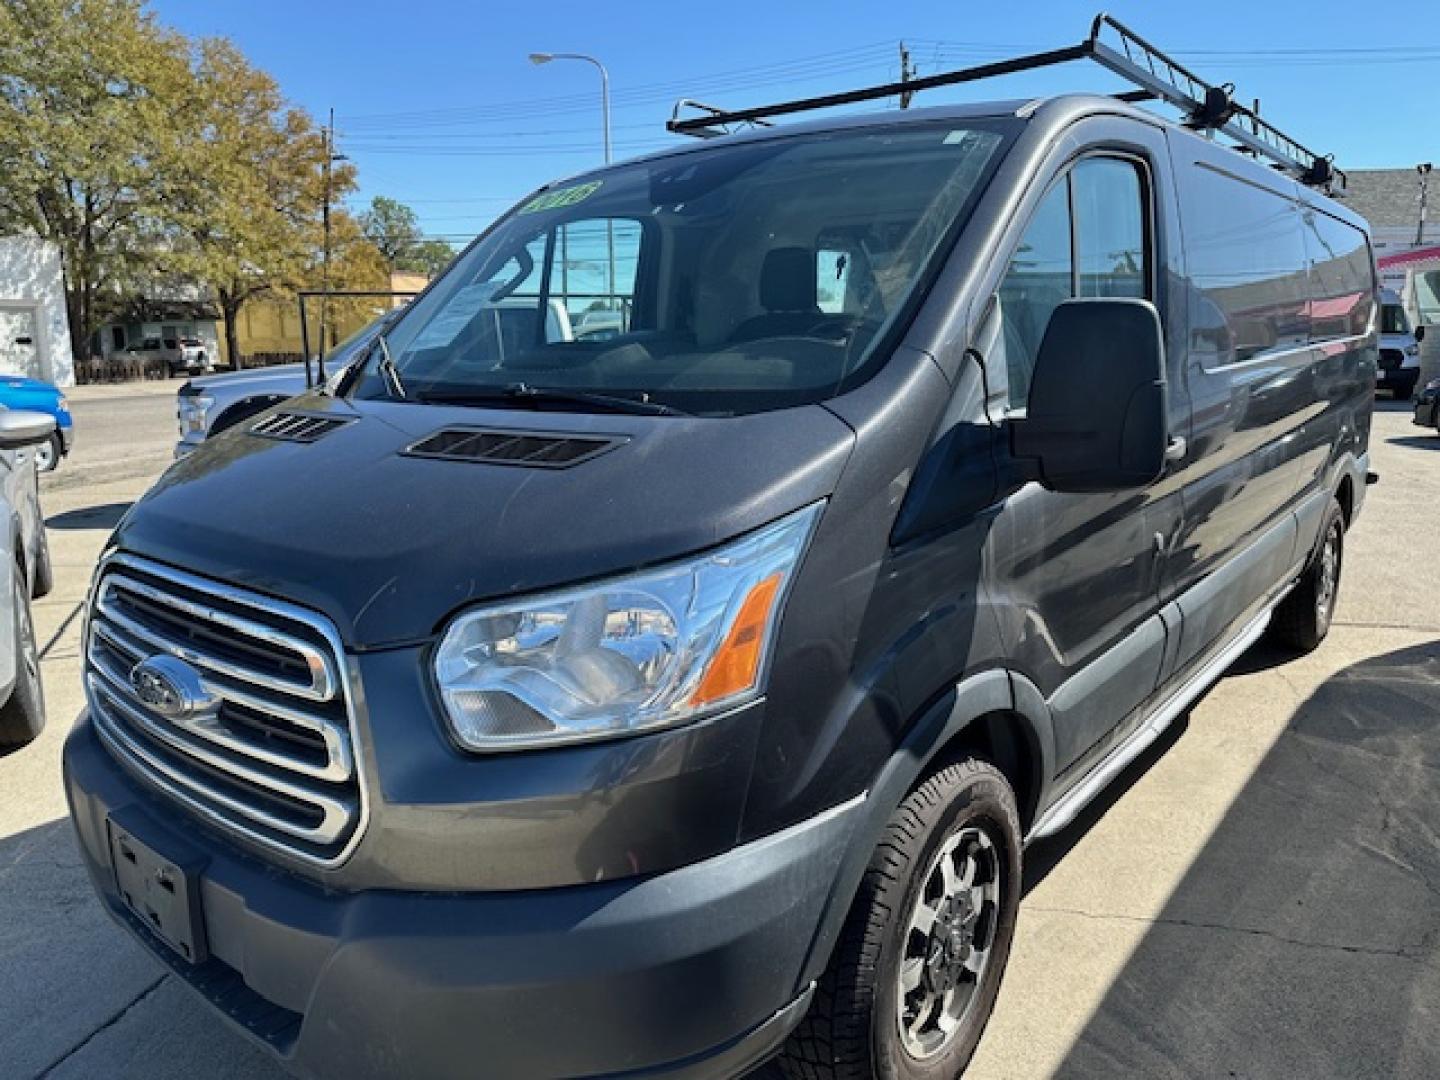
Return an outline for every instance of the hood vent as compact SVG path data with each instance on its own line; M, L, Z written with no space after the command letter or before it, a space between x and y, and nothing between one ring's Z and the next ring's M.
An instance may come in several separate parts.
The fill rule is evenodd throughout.
M250 428L250 434L278 440L306 443L312 443L342 426L352 422L352 418L346 418L282 411L266 416Z
M564 434L497 429L449 428L438 432L407 448L403 453L416 457L556 469L570 467L592 459L626 441L625 437Z

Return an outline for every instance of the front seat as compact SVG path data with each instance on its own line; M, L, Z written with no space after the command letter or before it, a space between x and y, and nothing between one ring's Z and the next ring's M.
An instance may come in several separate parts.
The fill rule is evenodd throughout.
M823 315L817 303L817 258L814 250L793 246L772 249L766 253L762 267L759 289L759 302L766 313L743 321L731 335L730 341L751 341L768 337L801 335L815 327Z

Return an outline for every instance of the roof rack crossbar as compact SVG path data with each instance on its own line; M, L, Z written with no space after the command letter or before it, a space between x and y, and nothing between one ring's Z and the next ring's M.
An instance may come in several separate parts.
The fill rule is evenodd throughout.
M1347 177L1326 158L1297 142L1233 99L1233 84L1212 85L1170 57L1111 16L1101 13L1093 19L1089 36L1079 44L929 76L745 109L728 111L688 100L678 102L667 125L668 131L708 138L728 133L738 125L767 125L768 118L898 96L940 87L957 85L1084 59L1093 60L1139 89L1116 94L1117 99L1131 103L1159 99L1180 110L1188 128L1222 132L1248 153L1268 161L1308 185L1343 191ZM700 115L681 117L682 110L695 109Z
M696 134L706 138L717 133L711 130L715 125L758 122L766 118L897 96L903 92L913 92L980 80L1084 58L1087 45L1082 44L1023 56L970 68L918 78L747 109L724 111L704 106L715 111L703 116L680 119L674 116L666 125L669 131L682 134ZM695 102L683 101L676 106L677 113L681 105L696 106Z
M682 97L673 107L671 119L666 128L674 132L683 129L686 133L702 138L711 138L732 133L734 128L745 127L773 127L772 123L760 117L748 120L729 117L724 110L712 105ZM687 109L697 111L700 115L681 119L681 112Z

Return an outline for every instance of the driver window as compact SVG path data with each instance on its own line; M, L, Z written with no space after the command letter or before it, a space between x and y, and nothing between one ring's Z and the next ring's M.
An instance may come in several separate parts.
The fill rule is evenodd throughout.
M1139 165L1119 157L1096 156L1083 159L1051 188L1028 227L998 291L1010 408L1025 407L1035 363L1051 314L1062 301L1077 297L1147 297L1150 277L1145 221L1146 198Z
M998 292L1011 408L1023 408L1028 400L1029 385L1040 343L1053 309L1073 295L1073 267L1068 176L1060 180L1044 198L1018 246Z

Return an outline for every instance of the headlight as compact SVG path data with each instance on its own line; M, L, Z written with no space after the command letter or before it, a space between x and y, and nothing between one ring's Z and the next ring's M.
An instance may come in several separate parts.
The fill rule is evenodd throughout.
M1418 344L1414 344L1412 343L1404 348L1405 355L1410 356L1418 356L1420 351Z
M58 412L68 414L70 411L70 407L67 399L60 397L57 402L57 408Z
M178 399L178 414L181 438L194 432L203 435L207 430L208 413L215 403L212 395L203 394L181 395Z
M435 670L446 716L459 744L480 751L539 747L661 729L748 701L762 693L770 651L788 588L820 510L817 503L714 551L649 571L536 597L479 608L459 615L447 628L435 657Z

